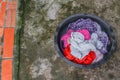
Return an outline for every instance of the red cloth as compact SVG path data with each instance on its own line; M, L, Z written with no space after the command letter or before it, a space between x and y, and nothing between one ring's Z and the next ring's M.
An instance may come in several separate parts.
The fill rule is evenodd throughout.
M80 59L75 57L71 54L70 45L70 43L64 50L64 56L69 60L79 64L83 64L87 65L91 64L96 57L95 52L94 51L90 51L89 54L84 57L85 58Z

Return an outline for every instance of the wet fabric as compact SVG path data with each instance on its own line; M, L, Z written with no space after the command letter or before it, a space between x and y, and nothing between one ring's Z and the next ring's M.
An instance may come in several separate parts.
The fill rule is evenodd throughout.
M101 26L96 22L91 20L91 19L87 18L89 19L80 19L74 22L69 24L68 27L67 32L61 37L61 41L59 42L62 42L63 47L62 47L65 57L70 60L76 63L83 64L92 64L97 62L101 60L102 59L103 59L105 53L107 53L107 47L110 43L110 41L107 34L103 31L101 30ZM88 61L89 62L84 62L84 60Z
M94 63L98 62L98 61L102 60L104 55L98 50L96 50L95 53L96 53L96 57L93 62Z
M75 48L75 47L71 45L70 47L71 51L71 54L77 58L81 59L83 55L80 51L80 50ZM88 53L87 52L87 54L88 54Z
M103 53L107 53L107 45L110 44L109 38L108 37L106 33L102 31L98 31L100 32L96 32L98 36L98 40L102 42L103 44L103 48L98 50L102 51L100 52Z
M77 30L77 31L70 29L69 29L66 34L62 36L61 40L61 44L62 42L63 44L64 49L69 43L69 39L71 38L71 33L73 32L77 32L82 33L83 37L84 35L85 40L89 40L90 39L90 35L89 31L85 29L81 30Z
M95 46L89 42L87 42L84 40L84 35L82 33L79 33L79 32L73 32L71 33L71 39L70 38L71 50L72 52L70 53L75 56L79 58L83 58L84 56L87 55L90 51L95 51L96 49ZM76 55L78 52L80 52L80 54ZM82 56L80 57L80 56ZM77 53L76 52L77 52ZM81 55L80 55L81 54Z
M98 49L102 49L104 45L98 38L98 34L96 33L92 33L91 35L91 39L88 41L91 43Z
M110 43L108 36L105 32L101 30L101 26L96 22L88 18L89 19L81 19L83 18L79 19L78 20L74 22L69 24L68 26L68 30L71 29L75 31L77 31L85 29L89 31L90 35L93 33L97 33L98 37L98 40L100 40L95 43L99 43L97 44L98 48L96 49L100 50L100 52L104 54L108 52L107 49L107 45L111 44Z
M95 53L93 52L95 51L91 51L87 54L89 55L87 55L83 58L81 59L77 58L71 54L70 45L70 43L64 50L64 55L67 59L76 63L81 64L88 65L92 63L96 57Z
M83 30L78 30L75 32L79 32L83 34L85 39L85 40L89 40L90 38L90 34L88 30L86 29L81 29Z
M86 29L91 33L98 31L101 31L101 28L98 23L95 22L88 18L89 19L80 19L74 22L69 24L68 27L68 29L78 30L81 29L79 30L83 29Z
M85 38L84 40L84 35L82 33L76 32L72 32L71 35L71 40L69 41L76 41L78 43L84 42Z
M67 47L68 43L69 45L69 41L68 41L71 35L71 32L75 31L71 29L69 30L68 30L66 34L62 36L61 41L62 43L63 41L63 46L64 48Z

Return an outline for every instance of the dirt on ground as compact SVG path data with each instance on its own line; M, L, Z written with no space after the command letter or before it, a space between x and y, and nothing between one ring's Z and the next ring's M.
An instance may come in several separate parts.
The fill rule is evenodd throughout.
M120 0L24 0L24 18L23 33L21 38L20 65L20 69L19 76L20 80L120 80L120 30ZM93 14L99 16L114 28L117 39L117 48L113 55L107 62L103 64L99 67L92 69L83 69L77 68L68 64L61 59L54 47L54 33L56 29L62 20L70 16L71 15L76 14L79 13L84 13Z

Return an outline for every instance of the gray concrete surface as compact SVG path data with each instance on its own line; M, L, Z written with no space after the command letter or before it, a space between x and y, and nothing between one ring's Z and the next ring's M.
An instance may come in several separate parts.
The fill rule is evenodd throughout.
M21 41L22 39L21 44L20 63L20 70L19 74L20 80L120 80L120 30L120 0L24 0L26 4L24 5L25 7L24 18L24 23L25 23L23 27L24 32ZM104 64L94 69L82 69L74 67L66 63L61 59L57 53L54 48L53 37L55 31L60 22L67 17L71 15L77 13L87 13L94 14L100 17L110 24L114 29L115 27L115 31L117 38L117 49L113 56Z

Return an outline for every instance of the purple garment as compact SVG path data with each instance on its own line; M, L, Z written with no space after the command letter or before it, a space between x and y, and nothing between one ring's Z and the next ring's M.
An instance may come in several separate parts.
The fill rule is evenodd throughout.
M69 24L68 27L68 29L78 30L81 29L79 30L83 29L86 29L91 33L98 31L102 30L101 29L99 25L100 24L98 24L90 19L89 18L87 19L80 19L74 22Z
M107 45L111 43L110 42L108 36L105 32L101 31L99 31L95 33L99 34L98 35L98 40L100 40L104 45L102 49L100 49L100 52L105 53L107 52Z

